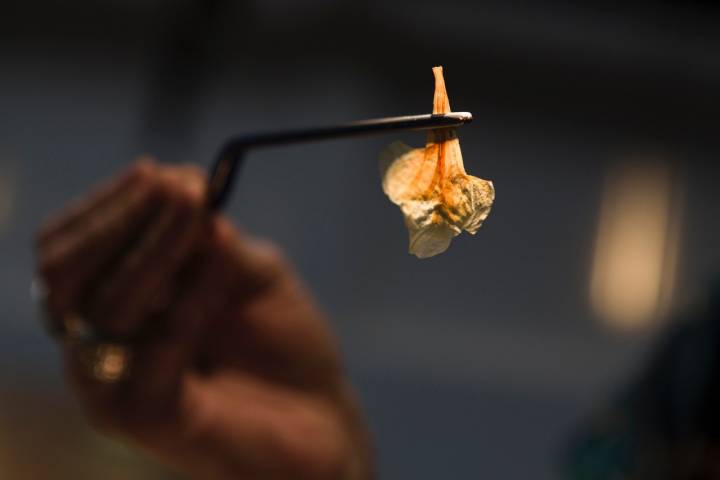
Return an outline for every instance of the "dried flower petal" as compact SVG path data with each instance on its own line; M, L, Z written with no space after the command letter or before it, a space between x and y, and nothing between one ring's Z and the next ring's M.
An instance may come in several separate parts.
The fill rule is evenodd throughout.
M399 142L394 143L381 153L380 162L383 189L393 203L397 204L403 213L410 237L409 252L420 258L427 258L441 253L447 249L453 237L465 230L474 235L489 214L494 198L494 190L492 182L468 175L465 171L458 138L454 129L429 130L425 148L413 149ZM441 67L434 67L435 87L433 113L447 113L451 112Z

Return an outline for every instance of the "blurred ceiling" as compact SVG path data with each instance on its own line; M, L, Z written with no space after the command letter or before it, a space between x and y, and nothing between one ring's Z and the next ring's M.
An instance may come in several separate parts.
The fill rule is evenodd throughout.
M670 131L675 141L696 144L713 140L715 127L709 122L720 107L720 92L715 87L720 80L720 28L720 7L710 2L602 2L450 1L439 3L427 1L272 1L234 2L223 0L146 1L84 0L70 3L42 1L12 2L0 20L2 48L58 48L73 44L74 55L94 55L99 49L109 57L145 56L148 60L165 58L165 75L194 72L187 84L226 70L242 69L267 63L296 65L325 59L342 68L376 64L384 82L399 84L406 80L408 67L431 63L466 64L469 57L479 75L453 79L454 97L483 91L483 108L497 112L510 111L525 113L529 120L552 116L555 120L595 128L633 129L633 136L666 137Z

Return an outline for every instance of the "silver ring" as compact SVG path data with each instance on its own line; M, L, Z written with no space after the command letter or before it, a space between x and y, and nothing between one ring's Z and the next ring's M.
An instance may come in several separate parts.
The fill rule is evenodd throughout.
M47 332L59 341L77 349L82 364L88 374L94 379L103 383L115 383L127 377L130 361L132 357L132 349L128 345L117 342L103 341L94 328L80 315L76 312L70 311L58 318L49 310L47 302L49 293L46 285L41 279L35 278L31 285L31 295L39 309L39 316Z

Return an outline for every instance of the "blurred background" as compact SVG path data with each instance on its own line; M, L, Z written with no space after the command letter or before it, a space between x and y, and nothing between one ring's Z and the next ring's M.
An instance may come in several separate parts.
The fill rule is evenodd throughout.
M28 0L3 2L0 15L0 477L4 479L147 479L178 478L143 455L91 432L62 378L57 349L40 329L28 289L33 276L32 235L41 218L145 152L166 161L208 164L225 137L243 132L431 111L433 87L431 66L443 64L452 107L473 113L476 121L459 132L468 173L494 181L498 198L489 219L474 238L464 234L441 256L421 261L407 254L407 235L399 211L380 191L377 153L394 139L421 146L423 134L365 138L258 151L250 156L227 214L246 229L274 240L286 250L331 317L374 435L381 478L453 478L558 479L572 433L638 375L675 313L703 301L710 281L720 270L719 119L720 111L720 8L713 2L502 1L78 0L71 2Z

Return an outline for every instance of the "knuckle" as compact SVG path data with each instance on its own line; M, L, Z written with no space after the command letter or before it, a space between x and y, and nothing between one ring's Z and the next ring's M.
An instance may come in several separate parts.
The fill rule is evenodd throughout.
M202 186L196 183L187 183L180 186L177 193L179 206L184 210L192 212L195 212L201 209L204 203L204 198Z
M183 168L186 174L190 179L204 183L206 176L204 170L194 164L188 164L184 164L182 168Z
M260 244L262 249L265 253L267 259L273 263L278 264L285 264L287 261L287 257L284 250L279 246L275 243L267 240L262 240Z
M180 177L172 173L176 172L170 172L162 177L158 183L158 189L163 200L171 206L176 208L184 212L191 212L199 209L204 202L202 185L196 182L191 183Z
M262 262L266 264L269 270L276 271L283 270L288 264L288 260L285 253L279 246L272 242L265 240L257 240L255 243L256 255Z
M205 201L207 180L205 173L196 167L191 167L191 173L188 178L188 188L196 203L196 204L203 205Z
M129 169L129 175L132 181L140 185L152 185L157 173L154 164L149 160L144 158L135 162Z
M238 239L237 233L230 223L221 217L214 217L210 229L210 235L208 236L209 248L212 251L223 254L230 254L234 252Z
M197 167L192 165L186 165L182 167L181 182L181 186L179 194L184 204L194 211L198 210L204 206L205 200L205 188L206 182L204 172Z

